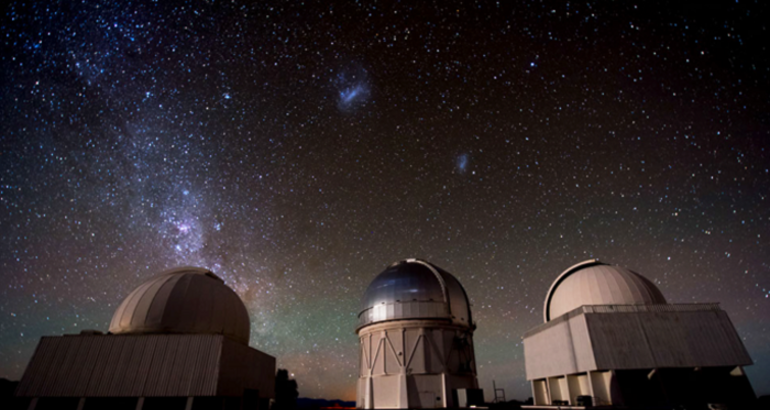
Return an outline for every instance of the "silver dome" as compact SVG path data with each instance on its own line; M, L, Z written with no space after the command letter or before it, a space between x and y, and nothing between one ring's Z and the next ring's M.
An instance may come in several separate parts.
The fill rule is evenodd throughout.
M371 282L362 299L358 326L359 328L375 323L392 320L415 319L449 319L455 324L473 327L469 301L465 290L456 278L442 269L428 262L417 259L408 259L391 265Z
M619 266L605 264L596 259L592 259L572 266L562 273L553 283L547 295L544 305L544 321L547 322L581 306L588 305L637 305L666 304L666 300L660 291L652 282L635 272Z

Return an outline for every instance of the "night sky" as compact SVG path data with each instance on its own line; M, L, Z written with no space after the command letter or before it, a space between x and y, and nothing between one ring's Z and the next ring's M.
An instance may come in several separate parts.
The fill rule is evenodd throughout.
M478 328L475 335L479 382L491 398L493 379L510 400L531 396L524 374L522 334L542 321L542 302L552 281L568 266L593 257L633 269L656 283L670 303L722 302L756 364L746 369L757 394L770 394L770 53L766 41L770 14L763 1L734 1L706 7L699 2L464 2L322 2L164 2L14 2L2 7L0 69L0 377L19 379L41 336L106 329L114 309L133 288L166 268L185 264L210 268L243 297L252 318L251 345L272 355L297 378L301 396L354 399L358 348L355 330L359 300L369 282L391 262L413 256L426 259L454 274L467 289Z

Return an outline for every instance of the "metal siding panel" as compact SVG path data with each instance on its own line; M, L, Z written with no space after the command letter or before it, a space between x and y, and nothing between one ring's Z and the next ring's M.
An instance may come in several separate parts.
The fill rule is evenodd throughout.
M723 331L724 336L731 348L729 351L731 353L728 359L735 363L739 363L743 366L751 365L753 362L749 355L728 315L726 311L718 311L717 313L720 318L719 322Z
M106 380L110 380L110 383L105 386L108 391L103 395L113 397L120 396L122 392L131 392L136 373L138 366L138 353L143 339L136 339L126 336L122 336L115 339L115 348L113 352L110 356L110 364L107 368L107 375ZM130 394L125 395L130 397Z
M78 344L73 342L78 339L65 336L61 338L64 349L63 359L55 370L55 377L50 379L47 390L51 392L49 395L56 396L63 396L65 392L65 386L66 386L70 371L74 366L77 360Z
M723 317L721 322L727 338L732 341L733 351L735 354L735 362L745 366L752 365L753 362L738 333L728 315L726 311L719 311L719 315Z
M747 357L741 354L745 351L740 340L723 311L703 311L641 312L637 314L643 321L646 335L655 356L655 367L701 367L742 365Z
M46 355L40 358L45 362L35 379L33 384L31 387L30 396L37 396L44 395L49 385L49 379L54 377L58 364L65 359L66 344L61 343L61 338L47 338ZM60 350L62 353L58 354Z
M697 337L688 340L689 346L697 357L703 361L705 366L707 360L717 365L724 362L735 362L733 345L723 326L722 319L717 312L713 318L718 326L714 326L710 331L706 329L694 329L693 332L698 332Z
M44 366L45 370L39 375L35 385L33 395L42 395L50 385L49 379L55 376L58 363L64 360L66 355L66 344L62 343L62 338L48 338L49 345L47 349L46 357L42 358L47 362L48 366Z
M201 347L201 337L196 337L194 338L190 338L180 371L180 381L178 387L178 394L181 396L192 396L191 391L192 393L193 370L198 366L198 353Z
M687 323L682 323L678 313L664 313L646 312L637 314L631 313L625 313L621 315L634 315L641 321L654 358L654 367L675 367L696 366L697 361L692 355L687 342L688 336L700 336L697 334L693 334Z
M48 337L43 337L39 342L33 355L17 388L16 395L26 397L32 395L36 388L42 381L42 377L47 373L46 369L51 362L51 352L55 347Z
M225 337L219 336L208 335L203 337L202 361L197 373L198 385L198 390L204 395L212 396L216 395L219 378L219 372L222 353L222 342ZM214 375L214 377L207 377L207 375Z
M68 394L71 393L73 396L84 397L86 392L99 356L99 354L104 337L96 336L81 336L83 342L79 344L77 340L72 342L80 345L77 361L78 365L71 373L69 379L69 384L67 388Z
M273 360L269 379L274 377L274 358L218 335L100 335L96 336L73 336L46 338L42 339L19 388L19 394L26 392L39 396L51 396L60 395L98 397L147 397L163 395L182 397L195 396L211 396L216 395L221 366L223 343L228 342L241 356L235 356L231 359L240 370L229 377L243 377L235 384L242 384L254 377L265 377L254 364L266 357Z
M74 396L75 384L84 366L83 354L86 353L91 341L86 338L81 338L81 340L74 340L70 337L65 336L64 339L70 347L67 351L68 353L68 360L58 374L57 387L57 396Z
M84 390L81 396L84 397L90 397L97 396L98 388L99 383L104 379L104 372L109 356L112 345L113 337L95 337L94 341L98 346L98 352L90 357L93 362L91 366L91 371L88 379L84 381Z
M137 347L132 356L131 366L123 366L126 370L125 376L135 376L140 373L145 375L126 385L132 391L111 395L152 397L157 396L203 396L210 395L217 378L216 365L213 370L208 363L215 361L218 353L212 343L204 343L212 337L208 335L153 335L151 336L125 336L131 345ZM196 343L204 348L198 350L198 354L188 347L182 345L191 346ZM197 377L197 383L193 383Z
M208 374L213 375L213 377L209 377L205 391L209 391L211 395L215 395L218 387L221 364L223 346L226 339L222 336L209 335L209 357L206 367Z
M597 359L598 369L628 369L639 368L735 366L750 362L750 358L743 354L745 350L736 332L730 336L724 331L732 328L731 324L726 324L725 312L703 311L682 311L586 314Z
M204 341L205 339L204 345L207 352L205 364L202 367L210 377L204 378L204 385L201 391L214 396L216 393L219 382L219 376L221 364L222 352L224 337L217 335L206 335Z
M559 320L558 323L538 333L529 336L524 339L525 370L527 380L532 380L556 374L564 375L576 372L574 352L571 339L569 325L567 320Z
M101 346L94 367L91 378L86 389L84 396L91 397L97 397L106 395L107 387L111 381L107 369L112 370L113 364L111 359L116 343L120 338L110 337L100 337L101 341Z
M135 358L132 362L129 371L132 371L135 376L133 379L130 397L139 397L146 395L145 392L146 381L149 376L149 372L152 365L152 360L158 339L155 335L146 335L137 341L137 350L133 357Z
M593 354L593 350L589 333L584 314L569 318L570 331L572 336L572 347L575 358L576 370L581 372L596 369L596 362Z
M162 376L165 380L162 393L163 396L178 396L178 388L182 375L178 363L180 360L184 360L187 353L190 337L184 337L187 335L180 335L169 341L165 352L164 367Z
M176 354L177 353L176 346L179 340L179 336L173 336L168 338L164 338L164 344L161 350L158 351L160 355L156 354L154 358L154 366L159 370L155 373L159 379L157 383L153 386L155 389L155 394L159 396L164 396L168 395L169 386L172 382L172 378L175 376L171 372Z
M181 353L179 349L181 341L190 338L185 335L175 335L167 339L163 350L163 354L160 371L157 373L161 379L157 386L157 394L161 396L166 396L173 395L171 391L174 385L178 384L177 376L179 378L179 373L174 373L174 364L177 356Z
M44 343L42 338L38 343L33 354L17 387L14 393L18 396L25 397L30 390L31 385L32 385L37 374L37 368L41 366L42 362L38 357L42 355Z
M686 312L682 315L695 316L701 316L699 321L692 320L693 324L699 326L691 331L699 335L688 340L692 348L698 356L699 360L713 366L723 366L748 365L752 362L745 349L726 312L721 311L713 312Z
M191 372L191 378L190 383L191 387L191 391L199 392L203 392L205 382L202 373L204 371L208 358L207 351L208 345L206 340L202 337L199 339L200 343L196 352L195 365Z
M211 353L210 351L211 345L209 338L203 337L199 337L199 345L196 357L196 365L191 375L191 387L192 391L201 392L201 393L206 392L206 381L204 378L204 372L211 370L207 368L210 359Z
M586 315L586 321L591 337L597 369L619 369L654 368L654 359L646 339L644 329L642 325L634 314L590 314Z
M220 385L217 391L217 395L224 396L240 394L246 388L258 390L261 397L272 397L275 389L275 359L271 356L242 344L228 339L223 339L221 348L220 371Z
M166 346L169 338L152 336L154 345L152 354L147 356L149 364L146 369L147 376L143 384L143 395L151 397L156 396L163 396L162 392L165 387L164 384L167 381L162 378L164 362L166 358Z
M748 365L752 362L727 314L714 304L640 305L587 306L577 309L528 331L524 338L525 367L528 380L569 373L563 369L546 369L549 362L563 361L552 353L562 351L563 347L548 346L556 339L552 331L569 320L572 325L573 346L576 353L578 363L582 363L579 344L582 325L573 321L583 317L595 365L578 364L579 371L617 369L648 369L662 367L694 367L739 366Z
M169 382L166 388L166 394L172 396L181 396L187 394L182 394L180 386L181 386L185 375L183 373L186 361L188 361L191 340L195 340L195 337L188 337L182 336L177 338L177 340L174 346L170 346L170 350L175 353L174 358L169 369Z
M216 395L220 372L221 365L223 344L226 339L220 335L201 335L204 354L203 359L199 366L199 377L201 382L199 391L201 395L207 395L211 396Z
M216 392L216 396L232 396L235 391L242 391L243 387L243 382L242 377L238 377L239 370L239 365L244 362L248 363L248 357L243 355L239 358L241 362L236 364L233 355L233 350L230 345L229 340L224 339L221 346L218 374L218 382Z

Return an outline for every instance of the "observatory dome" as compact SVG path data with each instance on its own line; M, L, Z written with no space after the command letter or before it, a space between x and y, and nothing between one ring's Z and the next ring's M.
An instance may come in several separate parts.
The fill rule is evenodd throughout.
M250 320L246 308L238 295L217 276L207 269L191 267L183 267L170 270L150 279L138 287L125 298L115 312L110 324L109 331L114 334L180 333L207 334L222 334L243 344L248 344L250 332Z
M666 300L658 288L650 281L639 274L622 267L602 263L597 259L592 259L572 266L562 273L554 282L548 292L544 306L544 320L547 322L583 305L633 305L666 304Z
M375 323L394 320L415 319L450 319L453 324L473 327L469 301L465 290L455 277L442 269L428 262L417 259L407 259L392 264L375 278L368 287L361 301L361 310L359 314L359 328Z

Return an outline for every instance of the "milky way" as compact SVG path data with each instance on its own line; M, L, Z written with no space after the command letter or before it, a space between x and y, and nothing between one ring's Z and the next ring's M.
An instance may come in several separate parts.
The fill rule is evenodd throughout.
M756 364L746 369L758 394L770 394L770 205L770 100L766 5L746 0L712 5L644 2L616 4L545 2L400 5L396 3L204 2L129 2L13 2L3 11L0 96L0 240L0 377L19 379L41 336L106 329L114 309L135 286L164 269L179 265L204 266L218 273L245 301L252 319L251 345L272 355L297 378L301 396L353 399L357 374L357 340L354 332L359 299L370 280L391 262L408 257L424 257L455 275L466 286L478 327L475 338L480 385L491 395L492 379L512 398L525 399L531 394L524 377L522 334L542 321L542 303L548 287L564 268L591 257L633 268L656 283L670 303L722 302Z

